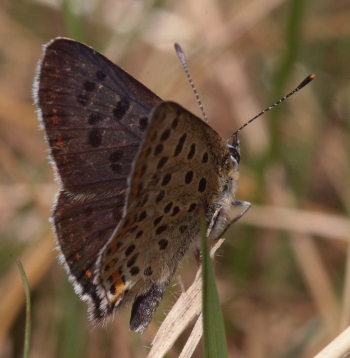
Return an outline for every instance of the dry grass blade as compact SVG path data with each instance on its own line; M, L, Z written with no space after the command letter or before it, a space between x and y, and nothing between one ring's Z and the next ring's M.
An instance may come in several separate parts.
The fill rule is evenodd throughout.
M350 350L350 327L349 327L338 336L326 347L319 353L313 358L345 358L349 356Z
M193 319L201 313L202 300L201 291L202 287L201 266L198 270L195 280L187 291L181 294L181 295L166 317L158 331L152 343L152 348L147 358L156 358L163 357L172 346L179 336ZM198 333L198 327L196 324L195 328L196 332L189 338L193 341L186 344L186 351L190 345L195 347L201 337ZM212 248L210 252L211 258L215 254L216 250L221 246L225 239L220 239Z
M313 238L306 235L302 235L293 235L291 242L298 264L307 284L323 318L330 335L332 337L336 335L338 331L339 306L335 291L332 286L332 282L331 278L327 272L321 259L321 256Z
M350 244L348 244L346 260L345 278L344 282L344 286L343 299L341 312L340 317L340 329L343 330L350 325Z
M350 220L343 216L331 214L327 214L308 210L293 209L282 207L277 207L261 206L254 204L250 210L248 215L243 216L240 222L241 222L262 228L269 228L283 230L305 234L314 235L326 238L331 238L341 240L350 241Z
M203 330L203 321L202 312L197 319L196 323L179 357L180 358L186 358L191 357L200 340L202 336Z

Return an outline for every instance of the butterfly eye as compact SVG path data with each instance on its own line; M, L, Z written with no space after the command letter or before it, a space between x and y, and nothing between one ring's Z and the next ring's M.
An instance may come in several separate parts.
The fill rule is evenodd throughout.
M233 164L237 163L238 165L240 161L240 156L239 149L232 145L228 145L229 150Z
M233 135L232 138L231 136L227 142L227 145L230 153L231 159L232 162L235 169L237 169L240 161L240 142L237 137L237 135ZM231 142L233 143L228 143Z

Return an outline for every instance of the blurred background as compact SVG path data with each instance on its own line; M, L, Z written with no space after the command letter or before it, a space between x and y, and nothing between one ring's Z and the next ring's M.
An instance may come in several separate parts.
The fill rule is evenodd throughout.
M47 157L44 133L39 130L31 93L37 62L41 57L43 45L56 36L69 37L92 46L123 68L162 98L175 101L199 116L200 111L173 47L175 41L181 44L186 54L189 68L211 124L225 139L242 124L297 86L308 75L316 72L317 78L300 92L243 130L240 135L241 145L240 181L236 198L252 202L252 208L227 234L216 261L217 283L223 310L230 358L312 357L350 324L350 267L349 262L350 219L349 105L350 85L350 3L345 0L244 0L189 0L185 1L97 0L80 1L38 0L1 0L0 5L0 349L0 358L22 356L25 318L24 291L16 264L17 256L22 261L30 283L32 302L32 328L31 357L145 357L160 323L176 300L181 289L175 279L150 326L142 337L128 329L129 309L118 313L106 329L94 328L87 319L86 304L76 296L63 268L57 261L53 234L48 219L54 195L57 189ZM187 289L193 280L197 269L195 260L189 254L178 271ZM190 326L175 344L167 357L178 357L190 332ZM193 357L203 357L202 347L200 343Z

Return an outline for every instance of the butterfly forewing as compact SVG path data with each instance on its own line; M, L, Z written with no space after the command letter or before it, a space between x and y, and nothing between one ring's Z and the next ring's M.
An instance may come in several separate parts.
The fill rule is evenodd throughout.
M89 47L68 39L57 39L46 45L44 57L39 69L38 80L39 86L36 99L43 121L51 153L55 161L64 188L75 193L93 193L125 187L131 165L147 126L147 118L153 106L160 101L158 97L136 80L96 51Z
M127 188L127 182L132 164L147 127L148 116L152 107L161 100L148 89L102 55L86 45L67 39L59 38L50 42L44 49L44 57L39 65L34 91L35 100L42 120L54 166L62 186L55 205L53 219L62 259L65 263L78 292L93 303L91 309L95 318L100 316L100 303L92 280L97 254L111 235L122 216Z
M152 112L149 128L134 165L130 180L125 214L117 229L101 253L96 278L102 301L102 306L106 314L126 303L135 301L132 312L131 329L141 332L146 328L168 285L181 259L188 250L199 232L201 208L205 213L208 224L215 210L220 206L225 211L232 201L238 174L233 168L228 149L224 141L211 127L177 104L170 102L162 102Z

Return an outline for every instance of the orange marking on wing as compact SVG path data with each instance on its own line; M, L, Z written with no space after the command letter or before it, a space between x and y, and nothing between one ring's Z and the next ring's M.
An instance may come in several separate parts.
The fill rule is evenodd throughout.
M86 269L85 274L88 278L91 278L92 274L93 273L89 270L87 270Z
M135 199L137 196L139 192L139 190L137 186L134 186L131 190L131 199Z
M56 139L56 143L57 147L62 148L63 148L64 144L63 143L62 137L60 136L59 135Z
M117 301L118 300L120 295L123 293L125 286L125 284L121 276L118 271L115 271L111 276L113 282L110 291L110 293L112 293L114 297L113 301Z
M129 219L129 223L128 227L130 227L135 223L136 219L136 217L134 216L130 218Z
M53 123L54 124L58 124L59 122L58 120L57 109L53 108L52 113L53 111L53 115L50 118Z
M140 167L138 167L135 169L134 176L134 177L138 179L140 176Z
M129 233L130 225L129 226L125 228L120 232L118 237L122 237L127 234Z
M145 159L149 156L152 150L151 146L150 148L149 146L147 149L142 151L140 154L140 158Z
M135 179L140 179L143 175L146 169L146 168L145 164L144 166L140 166L136 168L134 176L137 178Z

